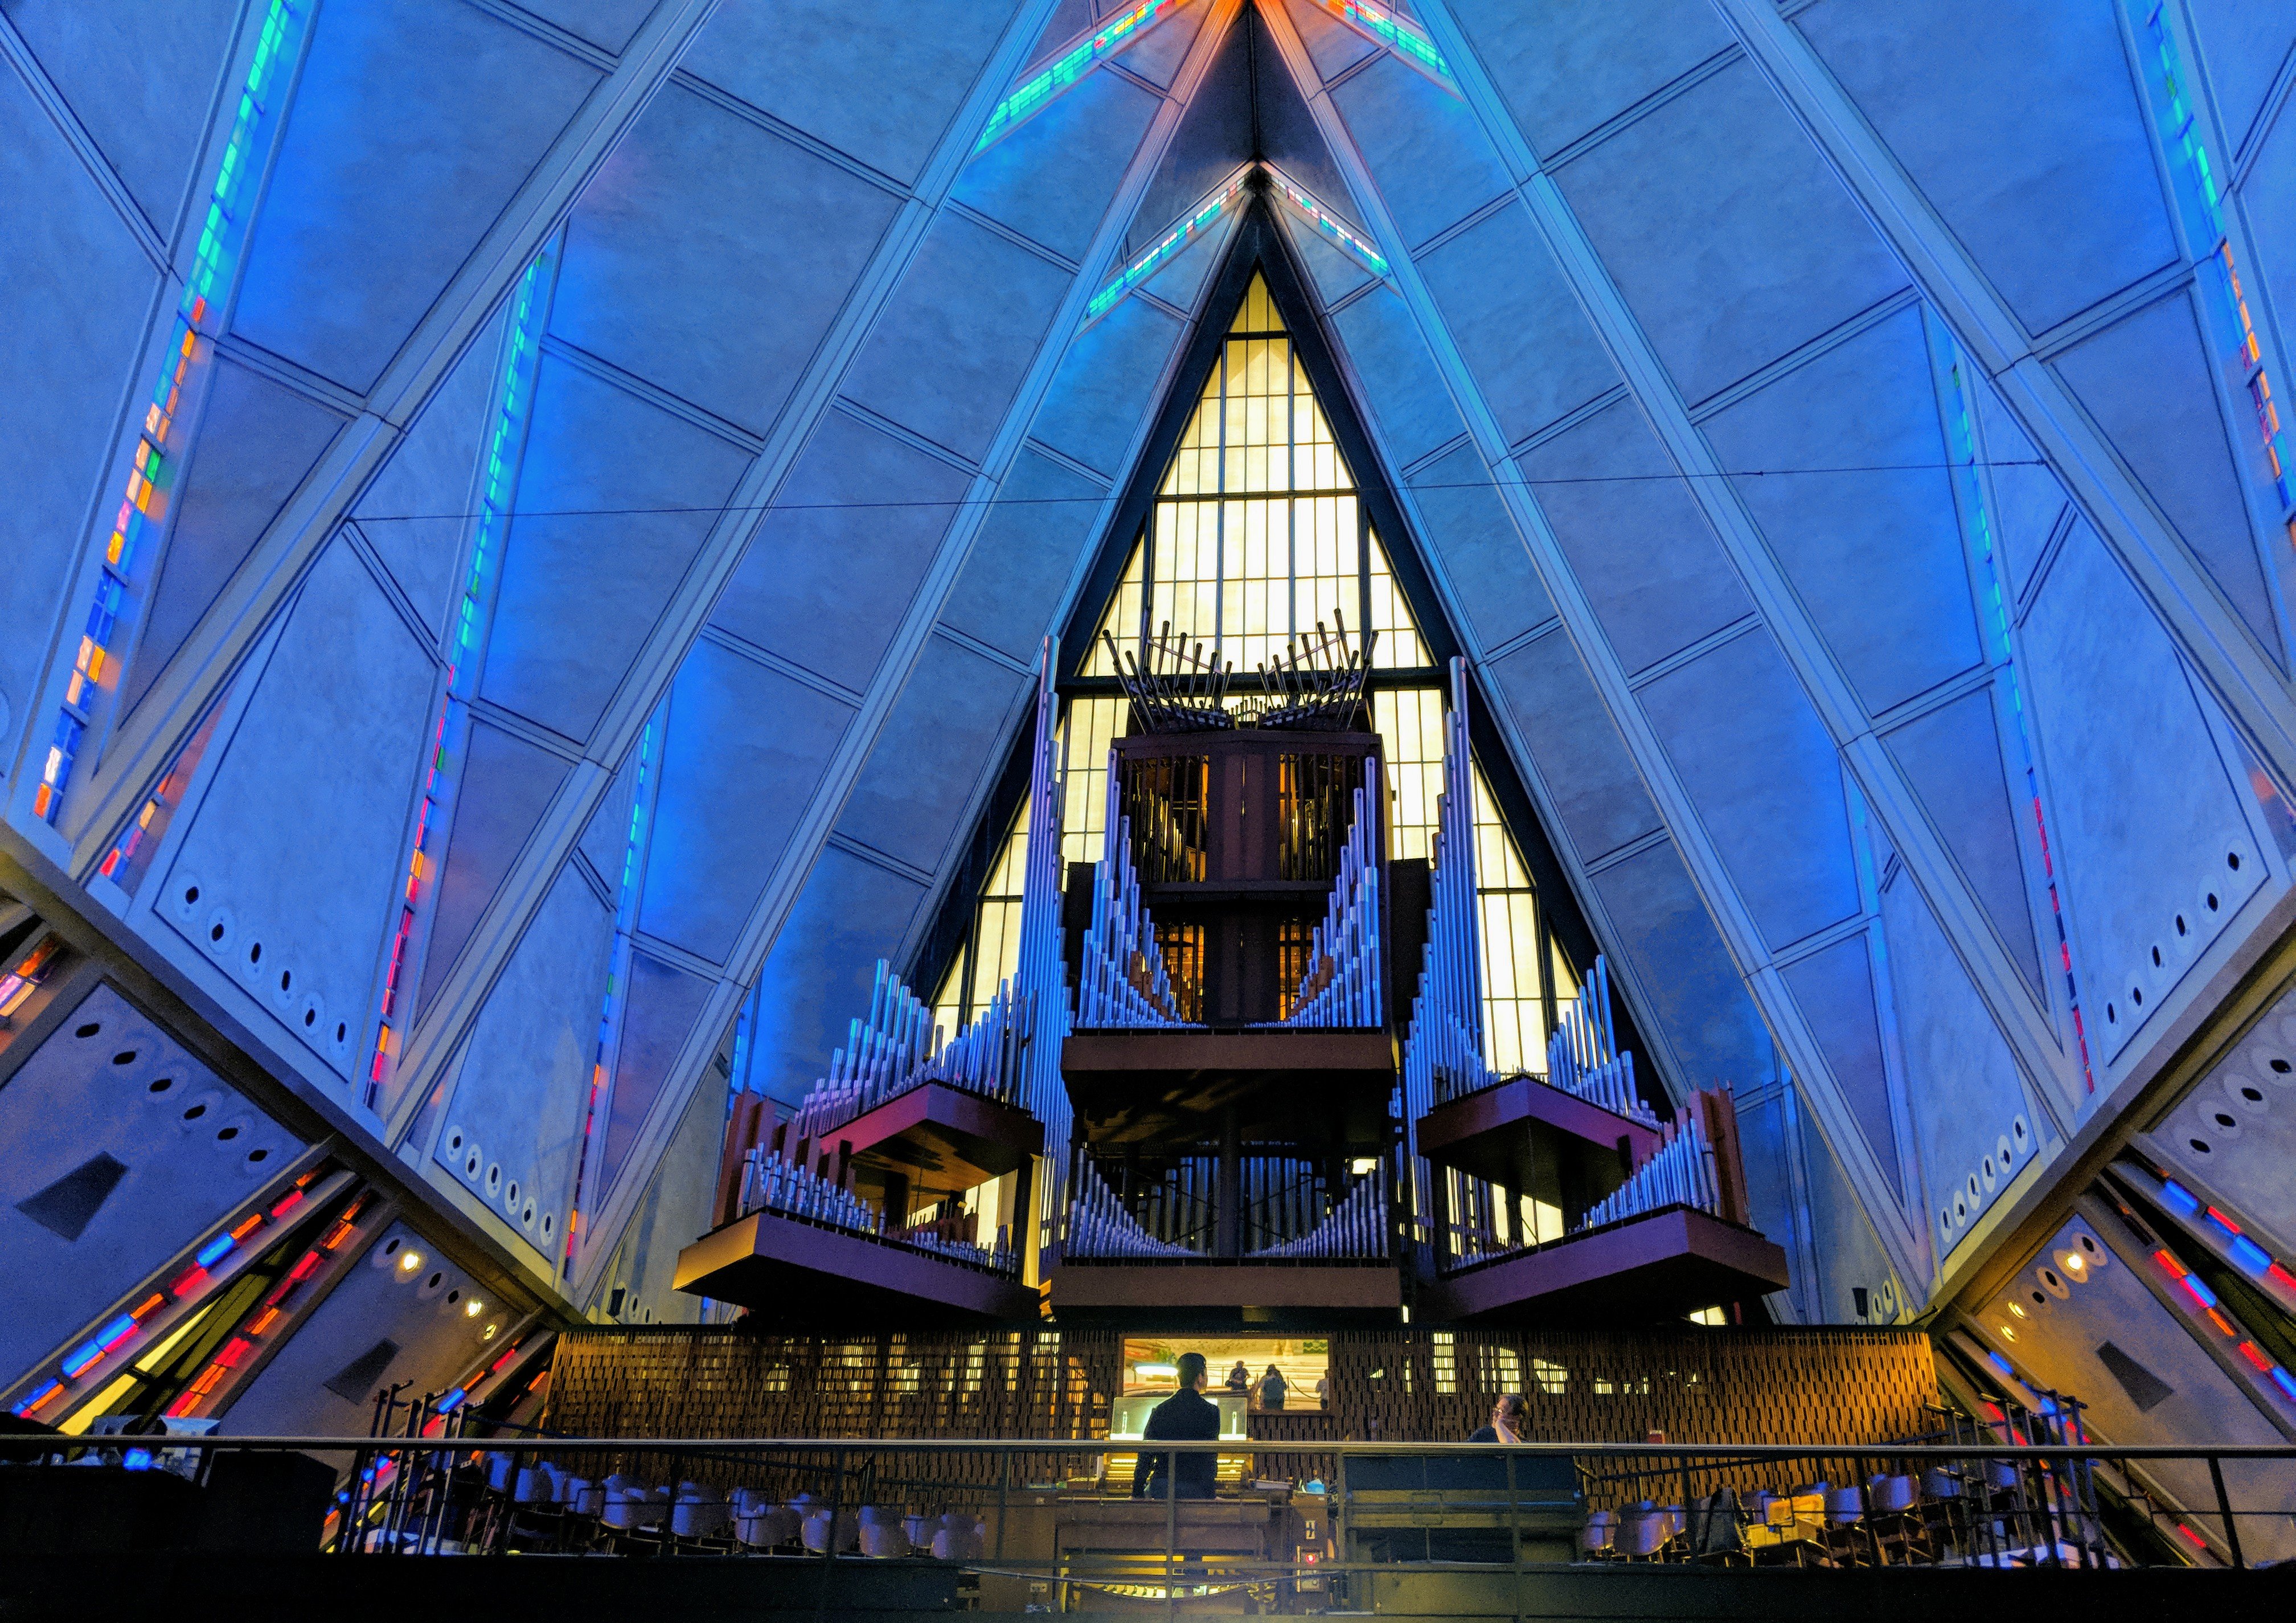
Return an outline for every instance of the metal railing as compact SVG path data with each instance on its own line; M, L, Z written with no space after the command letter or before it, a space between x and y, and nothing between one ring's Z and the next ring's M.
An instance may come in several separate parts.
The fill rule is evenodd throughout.
M1526 1572L1699 1566L2053 1568L2269 1566L2296 1553L2296 1446L2108 1447L1906 1444L1753 1446L1218 1442L1144 1445L1137 1440L488 1438L460 1413L432 1436L21 1438L0 1439L0 1471L107 1463L209 1481L231 1457L301 1453L334 1467L334 1496L311 1525L312 1545L345 1556L480 1554L548 1551L627 1555L744 1556L766 1562L939 1570L988 1611L1025 1611L1091 1592L1174 1603L1242 1588L1275 1611L1363 1610L1373 1587L1430 1577L1489 1585L1500 1612ZM1106 1491L1110 1461L1172 1455L1152 1500ZM1250 1463L1278 1455L1301 1478L1260 1480ZM1193 1473L1177 1456L1214 1455L1215 1471ZM1208 1497L1185 1491L1197 1475L1220 1484Z

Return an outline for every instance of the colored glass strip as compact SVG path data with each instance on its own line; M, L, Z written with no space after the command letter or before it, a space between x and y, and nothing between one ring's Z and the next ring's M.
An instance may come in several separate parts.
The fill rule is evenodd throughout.
M512 510L538 365L541 324L555 262L554 249L546 249L526 271L513 295L505 347L500 398L491 423L469 570L457 603L444 693L433 724L420 808L399 901L380 1004L375 1041L365 1086L365 1103L374 1109L398 1045L405 1021L410 947L416 939L419 916L435 885L453 792L459 782L454 765L468 733L468 706L476 674L475 657L484 650L503 537Z
M1245 165L1168 230L1087 302L1086 323L1097 320L1131 291L1146 282L1243 196L1251 168Z
M2224 1247L2228 1260L2251 1277L2267 1281L2296 1293L2296 1275L2244 1233L2240 1224L2213 1205L2203 1201L2172 1178L2161 1180L2163 1201L2181 1215L2204 1226Z
M173 1305L180 1305L204 1292L214 1282L208 1270L234 1251L252 1234L273 1224L301 1201L304 1193L330 1169L315 1168L299 1176L289 1196L266 1211L259 1207L242 1214L236 1222L219 1230L195 1252L193 1266L162 1290L151 1291L137 1306L104 1324L61 1360L56 1376L12 1407L12 1414L24 1417L78 1386L88 1373L133 1341L154 1315Z
M1390 264L1373 246L1279 168L1271 163L1264 165L1278 195L1324 236L1377 276L1388 275Z
M1454 83L1447 62L1419 24L1369 0L1316 0L1321 8L1449 88Z
M562 1272L570 1276L575 1259L577 1237L594 1135L601 1107L608 1092L609 1074L627 989L632 935L636 922L636 890L644 843L648 791L656 723L650 720L641 735L629 828L617 901L616 929L586 1112L573 1198L568 1213Z
M218 1389L234 1371L279 1327L298 1299L310 1300L308 1286L357 1231L357 1221L372 1209L374 1198L369 1192L359 1192L348 1201L328 1228L262 1298L258 1307L198 1376L163 1412L170 1418L184 1418L217 1398Z
M2143 25L2153 56L2152 86L2165 145L2172 156L2177 192L2195 235L2209 245L2203 252L2213 267L2200 277L2215 288L2218 316L2233 340L2233 357L2257 421L2263 459L2279 505L2281 523L2292 545L2296 545L2296 499L2292 499L2288 448L2235 256L2226 228L2221 193L2185 85L2180 59L2162 2L2152 6Z
M131 896L135 895L156 853L176 809L180 807L220 719L225 701L217 699L190 739L185 742L135 816L99 864L99 872Z
M62 937L53 934L45 936L0 977L0 1021L12 1016L22 1006L65 956L66 944Z
M2265 1352L2228 1317L2216 1292L2164 1248L2152 1252L2153 1259L2185 1293L2198 1314L2234 1343L2235 1351L2292 1402L2296 1402L2296 1378Z
M193 259L130 463L123 497L106 546L57 722L34 794L33 815L53 824L90 727L96 697L117 674L114 644L135 565L157 544L178 451L169 442L195 365L205 357L200 340L212 332L217 288L226 286L245 238L246 196L258 139L276 125L278 75L306 10L285 0L269 0L210 196Z
M1086 77L1092 70L1141 37L1151 27L1179 9L1186 0L1143 0L1074 39L1036 71L1027 74L995 108L974 149L976 153L988 148Z
M2002 570L1992 529L1988 499L1974 426L1970 386L1963 370L1966 360L1956 353L1949 367L1949 457L1960 480L1985 573L1984 592L2017 738L2027 805L2035 825L2046 890L2054 930L2058 968L2062 976L2085 1092L2094 1094L2095 1084L2058 877L2038 783L2030 725L2013 654Z

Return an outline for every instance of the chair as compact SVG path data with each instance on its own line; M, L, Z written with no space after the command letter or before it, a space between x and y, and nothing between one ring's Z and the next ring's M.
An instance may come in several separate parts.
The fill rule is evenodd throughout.
M985 1525L969 1512L949 1512L942 1515L940 1530L931 1538L931 1552L935 1558L944 1560L978 1559L985 1545Z
M723 1496L690 1480L680 1482L671 1511L670 1531L679 1538L709 1538L723 1536L729 1519L727 1504Z
M1918 1492L1915 1482L1910 1475L1877 1474L1871 1480L1868 1488L1870 1504L1876 1513L1899 1513L1911 1510L1917 1501Z
M827 1553L833 1548L838 1553L856 1549L858 1542L858 1521L853 1512L833 1511L824 1504L813 1506L805 1516L802 1526L802 1543L808 1551L816 1553Z
M633 1482L618 1472L609 1476L605 1482L602 1520L607 1528L622 1532L634 1531L655 1520L650 1494L643 1485Z
M553 1470L547 1463L537 1461L531 1464L521 1467L516 1473L512 1499L519 1505L537 1505L554 1503L556 1497Z
M1670 1533L1666 1514L1651 1505L1645 1504L1626 1512L1620 1535L1620 1552L1629 1560L1647 1560L1654 1558L1667 1542Z
M1583 1554L1589 1558L1600 1558L1609 1553L1612 1549L1617 1526L1613 1512L1606 1509L1591 1511L1579 1536L1579 1546Z
M911 1553L911 1544L905 1529L905 1519L899 1511L865 1504L860 1512L859 1529L861 1551L865 1557L881 1559L906 1557Z
M1864 1519L1865 1506L1861 1490L1855 1487L1826 1489L1824 1496L1825 1515L1829 1525L1837 1529L1853 1527Z

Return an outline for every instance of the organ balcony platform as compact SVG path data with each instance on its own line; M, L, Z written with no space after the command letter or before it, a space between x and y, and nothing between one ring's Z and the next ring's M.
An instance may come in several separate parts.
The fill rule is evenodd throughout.
M1586 1206L1617 1187L1634 1167L1648 1160L1662 1142L1655 1126L1526 1075L1519 1075L1437 1104L1420 1119L1418 1131L1419 1150L1430 1161L1505 1187L1538 1192L1558 1207Z
M785 1317L811 1325L943 1325L1020 1322L1038 1316L1037 1293L1020 1283L1010 1266L935 1253L918 1245L763 1209L722 1226L680 1251L674 1283L678 1291L748 1307L761 1323L773 1324Z
M1355 1143L1383 1140L1397 1066L1392 1038L1384 1029L1216 1029L1081 1030L1062 1045L1062 1066L1072 1107L1094 1143L1160 1144L1193 1138L1233 1111L1247 1140L1279 1135ZM1314 1112L1300 1111L1303 1095L1317 1101Z
M1043 1127L1033 1115L1013 1104L936 1081L913 1087L845 1123L821 1130L824 1147L849 1162L851 1186L894 1217L937 1202L1027 1167L1043 1147Z
M1495 1146L1509 1130L1530 1140L1529 1150L1514 1161L1478 1160L1494 1189L1536 1203L1561 1186L1560 1233L1501 1245L1448 1246L1420 1301L1424 1317L1461 1324L1622 1324L1677 1319L1705 1308L1750 1302L1788 1283L1784 1253L1751 1226L1733 1102L1721 1089L1694 1094L1663 1137L1654 1127L1561 1093L1564 1102L1586 1104L1589 1117L1572 1117L1549 1098L1561 1091L1525 1078L1441 1105L1421 1119L1421 1143L1431 1160L1460 1144ZM1627 1176L1556 1178L1554 1156L1571 1154L1573 1144L1587 1161L1632 1152L1633 1165ZM1508 1111L1501 1102L1479 1116L1478 1103L1492 1094L1514 1094L1518 1111L1504 1128L1485 1124ZM1594 1137L1564 1134L1551 1122L1555 1116L1581 1124ZM1447 1224L1450 1237L1489 1241L1492 1234ZM1615 1124L1633 1129L1613 1152L1601 1146ZM1430 1125L1466 1129L1431 1143Z

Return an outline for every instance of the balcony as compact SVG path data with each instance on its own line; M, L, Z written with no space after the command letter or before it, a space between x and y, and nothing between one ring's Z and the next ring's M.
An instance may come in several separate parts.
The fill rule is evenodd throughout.
M674 1283L678 1291L744 1307L767 1324L786 1314L813 1329L832 1321L846 1328L930 1326L1033 1321L1040 1316L1037 1293L1021 1283L1011 1271L965 1260L890 1238L769 1209L749 1213L681 1250Z
M1674 1205L1594 1227L1543 1244L1467 1263L1435 1281L1421 1293L1422 1315L1430 1320L1478 1324L1621 1324L1676 1319L1707 1307L1748 1300L1787 1286L1785 1253L1758 1232L1691 1206Z
M1233 1107L1242 1136L1337 1144L1382 1143L1387 1133L1387 1105L1395 1078L1395 1052L1388 1032L1366 1029L1164 1029L1081 1031L1063 1042L1062 1068L1073 1105L1096 1143L1155 1143L1200 1134ZM1303 1096L1316 1100L1314 1111L1300 1111Z

